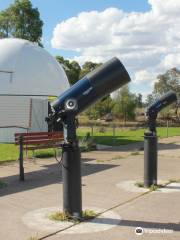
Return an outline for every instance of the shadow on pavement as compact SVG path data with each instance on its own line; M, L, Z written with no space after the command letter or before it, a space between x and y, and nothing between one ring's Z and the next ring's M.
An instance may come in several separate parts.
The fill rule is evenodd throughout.
M62 183L62 175L61 166L57 163L58 164L42 165L40 166L42 169L30 172L26 172L26 165L25 168L25 181L20 183L19 179L19 175L14 175L1 178L1 181L7 184L7 187L0 188L0 196L2 196L28 190L53 184L58 183ZM109 164L97 164L93 163L93 164L87 163L93 159L87 159L86 157L86 159L82 161L82 176L85 176L97 173L98 172L104 171L112 168L120 166L121 165Z
M180 145L179 145L175 143L167 143L169 144L162 143L158 143L158 146L159 150L173 150L180 149Z
M176 190L180 190L180 186L176 186L166 185L166 186L162 188L167 189L171 189L174 190L172 189Z
M123 226L136 227L134 228L138 227L154 229L163 229L176 231L180 231L180 223L167 223L151 222L142 221L130 220L123 220L120 222L120 226Z
M95 218L97 219L93 219L93 223L102 224L106 224L120 226L135 227L133 228L139 227L143 228L156 229L179 231L180 231L180 223L168 223L150 222L143 221L129 220L112 219L110 218Z
M106 150L106 148L103 148L103 150L112 152L115 151L129 152L130 150L130 152L135 151L143 151L144 149L144 142L133 142L133 141L130 143L125 145L121 144L123 145L113 146L108 146ZM179 145L175 143L158 143L158 149L161 150L173 150L180 149L180 145Z

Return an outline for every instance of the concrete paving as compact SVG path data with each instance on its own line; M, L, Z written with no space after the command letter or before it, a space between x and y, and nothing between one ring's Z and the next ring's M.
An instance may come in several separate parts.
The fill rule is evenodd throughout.
M0 189L0 239L15 240L42 239L56 240L57 239L69 240L73 238L79 240L84 239L88 240L97 239L117 240L122 239L128 240L141 239L154 239L180 240L180 191L179 187L175 185L178 190L171 193L158 192L147 192L149 193L130 191L129 189L118 187L117 184L127 181L143 182L143 158L142 143L125 146L115 147L110 149L85 153L82 154L82 172L83 208L88 207L105 210L106 214L103 219L95 219L93 224L96 223L96 228L90 232L86 232L85 228L90 228L90 225L72 226L70 230L63 230L59 227L59 231L48 230L43 228L32 227L24 220L27 215L45 208L59 207L62 210L62 183L61 168L54 159L44 159L28 160L25 162L26 182L19 182L18 173L18 162L4 165L0 165L0 181L8 185ZM171 179L180 180L180 136L161 140L159 145L160 149L159 154L158 178L162 181L168 181ZM135 230L138 227L143 228L144 232L142 235L136 235ZM106 224L109 228L101 228L101 224Z

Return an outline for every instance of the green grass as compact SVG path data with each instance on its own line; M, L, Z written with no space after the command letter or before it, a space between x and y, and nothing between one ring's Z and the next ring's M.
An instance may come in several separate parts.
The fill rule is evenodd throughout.
M124 145L133 142L142 141L142 137L144 133L144 130L142 129L134 131L130 130L132 131L126 130L116 129L116 136L114 137L113 138L112 129L108 128L103 134L101 131L100 133L96 127L94 130L93 138L95 142L99 144L110 145ZM78 136L81 138L85 137L86 133L91 131L91 129L87 127L82 127L84 128L80 128L76 131L78 132Z
M157 184L152 184L149 189L151 190L149 191L156 191L160 188L163 188L165 186L161 184L155 185Z
M144 187L144 183L140 182L136 182L138 183L135 183L135 186L142 188Z
M65 221L76 222L80 222L85 220L89 220L95 218L97 215L97 213L96 213L92 210L87 209L82 212L82 219L76 219L72 217L72 216L67 213L58 211L59 212L52 213L49 217L50 220L57 221Z
M155 185L157 184L152 184L149 188L150 191L156 191L160 188L163 188L165 186L160 184ZM136 185L135 186L142 188L144 188L144 183L142 182L138 182L134 184Z
M72 220L71 216L67 213L62 212L58 211L59 212L52 213L49 217L50 220L57 221L72 221Z
M10 162L16 160L18 160L19 156L19 147L14 145L15 144L0 144L0 164L4 162ZM27 154L28 158L36 157L37 158L45 158L54 157L55 154L54 149L47 149L43 150L36 150L33 156L33 152L29 150ZM24 150L24 158L26 157L26 153ZM61 151L58 150L57 152L58 154L59 155Z
M0 163L4 161L10 161L17 160L18 158L18 147L13 144L0 144Z
M137 151L133 152L131 152L132 157L133 156L139 155L141 154Z
M115 134L116 134L114 138L112 128L105 128L105 132L99 132L98 128L94 128L94 132L93 141L94 142L98 144L101 144L113 146L123 145L136 142L143 141L143 137L145 129L129 130L118 128L116 128ZM13 144L0 144L0 163L9 161L13 161L18 159L19 151L18 147ZM44 150L39 150L35 151L35 157L41 157L39 158L48 157L54 157L54 150L52 149L48 149ZM81 140L86 136L87 132L91 132L91 128L89 127L80 127L77 131L80 140ZM180 136L180 126L179 128L175 127L170 127L168 133L169 131L169 136ZM160 138L166 137L167 131L166 133L166 128L157 128L157 133ZM32 158L33 154L32 151L28 151L28 157Z
M96 143L100 144L116 146L119 145L123 145L136 142L143 141L144 131L147 129L127 130L126 130L119 128L116 129L115 137L113 137L112 128L107 128L107 130L103 133L99 132L98 128L94 128L93 138ZM84 138L86 136L87 132L91 132L91 128L87 127L82 127L77 130L79 138L81 139ZM176 127L170 127L168 133L169 133L169 137L172 136L180 136L180 128ZM162 128L157 128L157 134L160 138L167 137L167 132L165 127L160 127Z
M111 159L113 160L118 160L124 158L123 156L119 155L120 156L116 156Z
M27 240L38 240L39 239L38 236L32 236Z
M35 151L33 156L36 158L50 158L55 156L55 154L56 154L58 158L61 154L61 150L59 149L53 149L49 148L51 149L39 150L37 150ZM31 154L32 156L32 151Z

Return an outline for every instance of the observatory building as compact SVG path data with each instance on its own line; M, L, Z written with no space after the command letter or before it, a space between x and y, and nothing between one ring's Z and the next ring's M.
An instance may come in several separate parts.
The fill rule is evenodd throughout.
M57 96L69 88L69 83L66 75L63 69L53 56L52 56L44 49L35 44L25 40L9 38L9 39L0 39L0 115L0 142L14 142L14 132L22 132L45 131L49 130L44 118L48 116L48 96Z

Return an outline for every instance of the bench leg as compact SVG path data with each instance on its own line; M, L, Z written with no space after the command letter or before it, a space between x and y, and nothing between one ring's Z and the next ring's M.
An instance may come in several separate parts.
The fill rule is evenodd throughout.
M19 160L19 169L20 173L19 177L20 181L24 181L24 173L23 158L23 139L24 138L20 137L20 145Z

